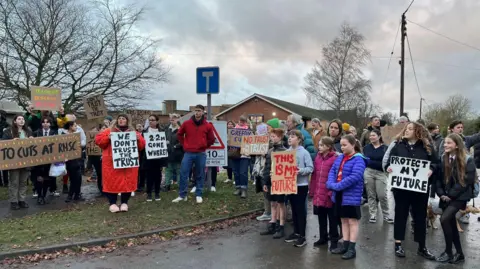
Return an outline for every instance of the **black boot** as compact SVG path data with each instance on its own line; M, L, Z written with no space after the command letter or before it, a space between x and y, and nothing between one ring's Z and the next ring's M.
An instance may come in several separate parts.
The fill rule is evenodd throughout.
M24 201L19 201L18 206L19 204L20 208L29 208L29 205Z
M464 262L465 260L464 254L460 253L456 253L456 255L455 253L453 257L449 262L449 263L454 264L456 264Z
M271 235L275 234L276 228L276 223L268 223L267 228L265 231L260 232L260 235Z
M417 252L417 255L421 256L428 260L435 260L435 256L431 253L429 251L426 247L422 247L424 248L419 248Z
M19 210L20 208L19 204L16 202L12 202L11 205L11 209L14 210Z
M331 241L329 251L330 249L330 253L331 252L336 249L338 248L338 241Z
M320 238L318 241L314 242L313 246L316 247L320 247L320 246L328 244L328 240L323 238Z
M279 225L276 230L275 234L273 235L273 239L279 239L284 237L285 236L284 227L284 226Z
M65 194L68 194L69 192L68 185L64 184L63 186L63 190L61 191Z
M356 243L354 242L350 242L348 248L348 249L346 253L342 255L342 259L347 260L352 259L356 257L356 252L355 247Z
M330 252L333 254L340 254L342 255L346 253L348 249L350 241L349 243L349 241L345 241L335 249L334 249Z

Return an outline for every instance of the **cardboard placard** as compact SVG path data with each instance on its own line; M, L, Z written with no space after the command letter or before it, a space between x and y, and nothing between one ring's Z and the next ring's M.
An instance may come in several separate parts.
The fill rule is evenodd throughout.
M263 135L265 136L260 136L254 135L252 136L243 136L242 138L241 149L241 154L244 155L266 155L268 151L269 147L269 136Z
M98 132L91 131L86 133L87 139L86 152L87 156L100 156L102 155L102 151L100 147L95 143L95 139L96 135L100 132Z
M237 148L241 148L242 142L242 137L244 136L248 136L253 135L253 132L251 130L247 129L237 129L233 128L235 129L228 129L227 145L230 147Z
M146 142L145 151L147 159L155 159L164 158L168 157L167 142L165 134L165 132L147 132L149 133L144 133L144 137Z
M79 132L74 134L61 135L42 137L13 140L4 140L0 141L0 170L10 170L59 162L81 158L81 151L80 136Z
M271 161L272 159L271 174L271 194L297 194L297 174L296 151L283 151L281 152L272 152Z
M55 111L59 111L62 105L61 89L57 88L53 88L37 86L30 86L31 94L31 102L35 110Z
M430 169L430 161L408 158L404 157L392 156L389 168L390 167L393 171L389 175L389 185L393 188L417 192L424 193L428 193L428 173Z
M145 122L152 113L152 111L150 110L127 110L126 112L130 117L131 124L134 128L137 124L141 124L143 127L145 123Z
M405 125L404 123L398 123L398 124L391 126L386 126L381 128L381 133L383 141L387 145L391 143L394 138L404 129Z
M268 125L263 123L262 123L256 127L256 135L261 135L259 136L268 135Z
M139 160L138 143L137 139L136 132L132 131L133 132L112 132L111 137L112 157L113 159L114 169L119 169L128 168L139 167Z
M97 96L93 96L84 98L83 102L86 114L88 119L105 118L108 114L108 113L104 100L103 95L95 95Z

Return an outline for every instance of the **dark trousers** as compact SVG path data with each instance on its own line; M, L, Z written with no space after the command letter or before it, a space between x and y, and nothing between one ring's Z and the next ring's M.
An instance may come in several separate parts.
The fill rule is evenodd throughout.
M308 191L308 186L298 186L297 190L297 194L292 195L288 195L291 204L292 212L292 216L294 227L294 233L299 235L305 237L306 232L307 216L307 212L305 207Z
M2 170L0 176L2 177L2 181L0 183L1 183L0 185L4 186L8 186L9 179L9 175L8 170L4 170L3 172Z
M35 179L36 186L35 184L35 188L37 192L39 198L44 198L48 195L47 194L49 187L51 190L51 185L55 182L56 178L52 177L46 177L48 178L44 178L42 181L36 180Z
M394 234L394 239L402 241L405 240L405 232L410 206L412 209L412 215L414 222L414 241L419 243L420 247L425 247L426 227L426 217L427 205L429 196L428 193L422 193L395 189L394 191L395 207Z
M337 242L339 240L338 223L338 218L335 216L333 207L331 208L321 207L317 207L318 218L319 226L319 239L322 241L327 241L327 238L333 242ZM327 223L328 220L328 225Z
M465 205L464 202L459 202L453 201L443 212L441 216L440 220L444 235L445 239L446 246L445 251L448 254L452 255L452 242L458 254L463 254L460 238L456 223L456 213L462 208L462 204Z
M139 190L143 190L145 189L146 181L146 173L144 169L139 169L139 173L138 188Z
M117 203L118 193L104 193L108 200L111 206L112 205ZM128 202L131 196L131 193L121 193L120 197L121 201L121 204L128 204Z
M233 172L232 168L228 167L227 169L226 167L227 173L227 177L228 179L232 179L233 177Z
M212 182L211 186L216 187L217 177L217 167L209 167L208 170L209 168L211 172L211 176Z
M69 196L72 197L79 197L81 193L82 175L81 170L81 166L83 162L80 158L76 160L68 161L66 164L67 171L70 179Z
M97 178L97 186L101 194L102 192L103 194L102 183L102 165L100 156L89 156L88 158L90 162L94 168L96 172Z
M147 194L152 194L154 188L154 190L156 195L160 195L160 189L162 177L162 167L158 166L159 167L153 167L146 170L147 188Z

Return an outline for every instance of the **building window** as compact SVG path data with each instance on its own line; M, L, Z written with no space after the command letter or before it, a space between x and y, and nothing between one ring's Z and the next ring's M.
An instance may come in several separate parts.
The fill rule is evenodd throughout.
M249 113L248 118L250 122L255 124L259 123L264 122L264 115L262 114L250 114Z

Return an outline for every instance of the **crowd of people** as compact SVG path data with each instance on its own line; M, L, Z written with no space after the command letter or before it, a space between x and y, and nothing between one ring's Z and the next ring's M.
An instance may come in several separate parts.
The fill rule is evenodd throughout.
M318 217L319 237L314 246L328 245L331 253L340 255L344 259L356 258L356 243L359 232L359 221L362 216L361 205L368 203L369 223L377 222L377 212L380 205L383 222L394 225L394 252L397 257L406 257L402 243L405 239L408 216L412 218L414 241L418 243L417 254L427 259L460 264L465 259L455 223L459 217L468 219L468 215L460 216L458 212L465 209L468 202L478 195L478 181L475 168L480 168L480 134L464 137L462 121L453 121L449 127L449 133L444 139L440 134L438 125L434 123L412 122L405 117L399 118L404 128L388 145L383 142L381 127L385 124L376 116L371 117L368 127L359 135L356 129L338 119L331 120L325 129L319 119L311 119L311 128L306 128L301 116L292 114L284 121L277 118L252 126L244 116L240 117L237 123L229 120L227 128L250 129L259 135L269 135L270 148L265 156L250 156L242 154L240 148L228 147L227 182L234 181L234 195L247 199L250 176L258 192L263 192L265 212L256 219L269 222L261 235L270 235L275 239L281 238L297 247L306 246L307 203L309 196L313 202L313 213ZM86 156L86 133L76 122L74 114L65 114L62 108L56 115L49 111L34 111L31 107L26 114L15 116L11 124L6 123L3 113L0 128L2 139L6 140L79 133L81 137L82 157L60 163L2 171L2 185L8 185L11 208L15 210L28 207L26 195L28 177L32 181L37 202L42 205L47 202L48 191L53 196L59 196L56 178L51 175L51 165L64 166L67 173L63 177L63 192L67 194L66 202L84 201L81 193L82 177L86 166L92 166L100 193L108 199L110 213L128 212L128 202L133 193L146 191L147 202L160 201L162 172L165 168L164 191L170 191L172 183L179 183L178 197L171 202L176 203L187 201L189 185L197 203L202 203L205 178L208 170L212 172L211 192L215 190L218 167L206 167L206 150L215 143L213 126L205 117L205 108L198 104L191 118L180 124L178 114L170 114L170 124L166 127L160 126L158 115L149 115L146 126L139 124L133 128L128 115L120 114L114 119L108 115L101 124L90 130L98 132L94 142L102 149L102 156ZM394 203L394 216L390 215L388 174L392 172L391 157L402 157L429 161L429 191L424 193L392 188ZM286 195L271 194L272 154L281 151L296 151L297 193ZM111 135L115 132L135 132L140 158L140 166L115 170L112 155ZM445 238L446 250L436 258L426 247L427 209L430 197L440 197L439 207L443 210L440 220ZM143 133L166 132L168 158L147 159L144 150L146 144ZM290 209L293 223L293 233L287 236L284 231ZM470 154L471 147L475 148L474 158ZM451 250L455 245L456 253Z

